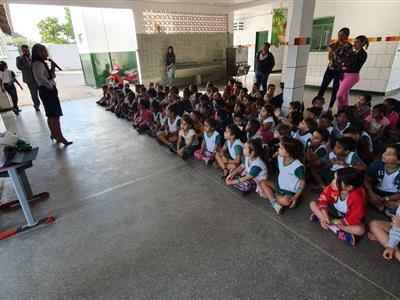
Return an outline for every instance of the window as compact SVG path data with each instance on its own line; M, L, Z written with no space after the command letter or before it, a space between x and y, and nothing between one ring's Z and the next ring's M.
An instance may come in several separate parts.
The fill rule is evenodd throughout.
M316 52L321 51L325 51L327 50L332 37L333 26L334 22L334 17L325 17L323 18L314 19L312 27L311 44L310 51Z

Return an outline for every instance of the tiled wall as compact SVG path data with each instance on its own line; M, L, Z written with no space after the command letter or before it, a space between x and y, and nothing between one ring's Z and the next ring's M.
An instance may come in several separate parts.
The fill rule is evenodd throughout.
M387 92L393 91L399 89L400 89L400 42L394 42L392 43L397 44L397 47L393 61L392 67L388 82L387 88Z
M187 63L191 62L204 63L210 63L214 62L223 66L221 74L213 74L213 80L220 78L225 78L226 52L226 48L232 46L233 36L227 33L202 33L200 34L137 34L138 51L141 73L141 81L145 83L152 81L160 81L164 84L166 71L165 66L166 53L168 46L173 45L177 63ZM188 78L185 82L180 80L179 84L188 83L192 82L194 78Z

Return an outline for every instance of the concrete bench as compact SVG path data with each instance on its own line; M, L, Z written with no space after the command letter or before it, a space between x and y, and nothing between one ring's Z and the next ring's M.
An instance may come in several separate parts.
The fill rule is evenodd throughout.
M210 63L201 64L197 63L177 63L176 65L175 78L183 78L194 77L195 79L195 83L198 85L202 84L201 83L201 77L202 75L213 74L219 72L224 72L225 70L225 66L220 64Z

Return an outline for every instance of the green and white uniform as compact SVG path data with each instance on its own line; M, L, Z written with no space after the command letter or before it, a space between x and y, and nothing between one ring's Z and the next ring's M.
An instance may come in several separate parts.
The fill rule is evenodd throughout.
M300 185L300 180L305 180L305 168L303 164L297 159L293 161L286 165L284 162L284 158L278 155L278 161L279 175L276 184L276 188L278 193L282 195L288 195L293 196L297 192Z

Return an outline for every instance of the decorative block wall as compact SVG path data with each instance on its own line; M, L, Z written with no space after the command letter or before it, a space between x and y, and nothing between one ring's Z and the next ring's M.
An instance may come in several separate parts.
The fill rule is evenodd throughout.
M394 91L400 89L400 42L397 42L397 46L395 54L393 61L391 72L389 76L389 78L386 90L389 92Z

